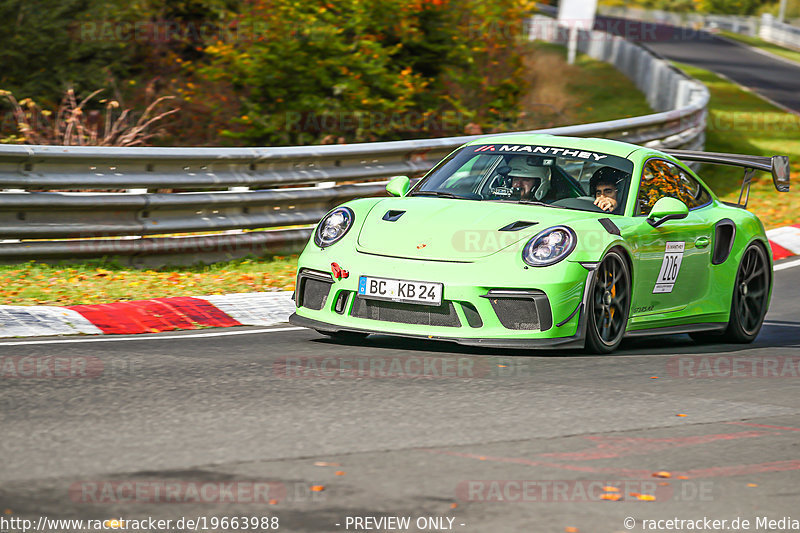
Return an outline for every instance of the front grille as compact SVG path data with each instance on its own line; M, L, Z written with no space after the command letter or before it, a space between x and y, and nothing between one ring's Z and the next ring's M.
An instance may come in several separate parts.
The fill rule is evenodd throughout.
M357 297L354 302L351 314L354 317L390 322L409 324L452 327L460 327L461 323L455 311L453 303L445 300L440 306L432 306L366 299Z
M535 301L529 298L489 298L495 312L503 326L508 329L517 330L540 330L540 320Z
M552 326L552 314L547 296L543 291L535 289L493 289L481 297L489 299L494 311L502 325L507 329L516 330L531 330L548 331Z
M332 283L300 275L299 293L301 297L297 305L314 310L321 310L325 305Z

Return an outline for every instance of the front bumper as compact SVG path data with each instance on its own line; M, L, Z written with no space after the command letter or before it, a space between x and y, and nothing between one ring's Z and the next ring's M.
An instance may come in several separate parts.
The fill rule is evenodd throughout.
M463 262L427 261L379 256L356 252L345 256L328 253L316 253L300 256L296 297L297 309L290 319L291 323L327 332L350 331L452 341L467 345L498 347L583 346L585 290L593 272L576 262L565 261L546 268L531 268L495 261ZM376 304L358 297L358 283L360 275L418 281L443 283L443 306L438 310L415 304ZM348 278L336 279L330 275L332 261L349 270ZM513 315L524 313L527 308L536 318L530 321ZM376 309L376 305L387 306L384 310Z

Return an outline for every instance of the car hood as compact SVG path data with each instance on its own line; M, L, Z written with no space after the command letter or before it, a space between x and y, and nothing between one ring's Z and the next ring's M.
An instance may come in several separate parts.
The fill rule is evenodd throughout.
M593 218L593 213L531 205L425 197L408 197L404 198L387 198L376 203L362 223L358 239L358 250L363 252L396 257L458 261L469 261L490 255L529 238L550 226L561 224L568 224L571 220ZM499 231L510 226L506 231Z

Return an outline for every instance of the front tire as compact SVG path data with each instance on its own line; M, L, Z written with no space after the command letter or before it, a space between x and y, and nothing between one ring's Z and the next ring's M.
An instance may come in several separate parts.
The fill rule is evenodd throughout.
M610 353L618 347L624 335L627 324L630 309L631 293L631 278L629 269L626 261L619 252L611 250L604 258L598 267L592 282L592 286L588 294L587 311L587 319L586 350L593 353L604 354Z
M767 306L771 276L771 272L766 254L763 248L757 244L751 244L743 253L737 273L734 288L728 325L720 340L733 343L751 343L757 336L762 326L767 310Z

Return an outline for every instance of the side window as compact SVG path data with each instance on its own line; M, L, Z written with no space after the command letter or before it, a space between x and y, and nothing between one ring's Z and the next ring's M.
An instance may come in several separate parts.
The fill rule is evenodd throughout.
M643 171L637 201L636 215L647 215L658 200L663 197L672 197L682 201L691 209L705 204L710 201L710 196L697 180L672 163L664 160L652 159L647 162Z

